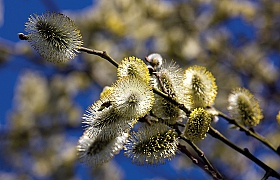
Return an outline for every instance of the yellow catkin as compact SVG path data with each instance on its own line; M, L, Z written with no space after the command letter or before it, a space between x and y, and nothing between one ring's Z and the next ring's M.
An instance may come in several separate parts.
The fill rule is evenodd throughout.
M164 164L166 160L171 160L176 154L178 142L178 137L177 133L169 129L168 126L163 123L154 123L151 125L146 125L142 127L136 132L132 132L125 147L125 156L131 158L133 163L140 165L145 165L143 164L151 165Z
M210 126L210 124L212 120L211 116L205 109L201 108L197 108L192 111L188 120L186 124L185 129L183 133L185 137L192 141L196 141L201 140L205 138Z
M183 78L183 83L185 95L185 99L184 104L185 104L187 108L192 109L200 107L205 107L210 106L213 104L217 94L217 87L215 82L215 78L213 76L211 72L207 71L205 67L201 66L192 66L185 70L185 72Z
M146 64L140 59L136 57L132 56L131 56L123 59L120 63L117 70L117 74L119 78L126 76L134 77L142 79L144 82L149 83L150 83L150 78L149 71Z
M228 106L228 110L231 116L235 119L239 121L244 125L250 127L256 126L256 125L260 123L260 121L263 117L258 101L255 98L250 92L250 91L244 88L235 88L231 93L228 98L229 105Z

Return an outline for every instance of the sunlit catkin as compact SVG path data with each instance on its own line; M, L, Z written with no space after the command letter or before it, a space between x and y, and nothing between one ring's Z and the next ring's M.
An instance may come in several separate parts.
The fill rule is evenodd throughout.
M244 125L250 127L256 126L260 121L263 117L258 101L255 98L250 92L250 91L244 88L237 88L232 91L228 98L229 105L228 106L228 110L231 116L235 119L239 121Z
M199 66L192 66L185 70L184 76L183 77L183 81L185 96L185 101L184 103L187 108L192 109L200 107L205 107L209 106L213 104L217 94L217 87L215 81L215 79L211 73L211 72L207 71L205 67Z
M126 76L128 76L136 78L140 78L147 83L151 82L150 81L149 71L146 64L140 59L133 56L125 58L124 58L119 65L117 70L117 74L119 78Z
M168 128L168 126L162 123L155 123L151 125L146 125L142 127L136 132L132 132L125 146L125 156L126 156L132 159L132 162L138 165L142 165L146 164L151 165L163 164L167 160L172 159L176 154L177 149L178 139L177 133L172 130Z
M82 136L80 138L77 145L78 157L80 161L94 167L102 164L103 163L108 162L114 155L119 153L119 152L122 148L128 137L128 133L124 133L116 134L113 136L109 136L106 138L100 138L99 133L95 136L90 136L88 130L86 130Z
M183 133L185 137L192 141L196 141L204 139L209 129L210 125L212 119L211 116L205 109L201 108L197 108L192 111L188 120L186 124L185 129Z
M28 20L25 25L26 26L25 31L28 32L27 39L30 43L33 48L45 59L51 62L57 63L67 61L74 58L78 49L83 45L82 38L80 32L74 24L74 22L68 17L62 14L53 12L48 12L40 16L36 14L30 16Z
M106 89L101 98L88 107L82 118L83 119L82 123L85 124L85 128L88 132L88 136L92 137L93 136L97 136L97 133L100 139L105 139L108 137L113 136L120 133L127 132L130 130L137 121L137 118L126 118L122 116L119 112L119 110L115 107L114 98L114 97L110 88L109 88L107 89Z
M122 77L116 81L112 87L113 87L113 94L115 99L114 104L116 108L118 113L121 117L128 118L133 118L133 119L142 117L146 115L151 109L154 103L154 95L152 90L148 83L143 81L142 79L133 77Z

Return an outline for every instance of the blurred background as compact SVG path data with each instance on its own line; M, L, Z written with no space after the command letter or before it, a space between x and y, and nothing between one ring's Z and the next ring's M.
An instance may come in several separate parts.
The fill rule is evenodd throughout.
M0 167L0 179L6 180L23 179L116 179L152 179L156 180L175 179L212 179L182 154L163 165L153 166L139 166L131 164L131 160L125 157L122 151L111 161L98 168L91 168L79 162L76 156L76 145L83 132L81 117L87 107L97 100L104 86L112 84L117 78L115 67L99 57L82 53L69 62L55 65L41 58L26 41L19 41L17 34L24 31L24 25L30 15L34 13L40 15L47 11L62 12L71 18L81 31L85 47L107 51L115 60L120 61L125 57L133 55L142 59L150 53L158 52L169 62L173 59L184 69L192 65L202 65L212 72L218 85L218 94L214 105L218 110L227 113L227 99L231 90L236 87L246 87L258 98L265 118L254 130L264 136L276 147L280 145L280 125L275 119L280 108L280 80L279 76L280 58L280 0L173 0L85 0L81 1L69 0L0 0ZM265 172L249 160L208 135L205 139L198 144L216 168L228 179L261 179ZM256 140L230 127L223 119L212 125L240 147L247 147L254 155L279 172L280 168L280 157Z

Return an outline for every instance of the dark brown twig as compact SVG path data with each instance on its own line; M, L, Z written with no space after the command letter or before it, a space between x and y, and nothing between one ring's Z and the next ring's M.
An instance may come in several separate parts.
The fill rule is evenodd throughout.
M194 157L191 153L191 152L188 151L186 147L180 144L179 143L178 148L179 150L190 158L194 164L198 166L202 169L212 177L214 178L212 179L219 180L224 179L220 177L217 177L217 174L211 170L210 170L208 166L199 159Z
M112 58L108 55L106 51L103 51L91 49L83 47L81 47L80 46L79 51L85 52L89 54L93 54L98 56L109 61L111 64L117 67L118 67L119 64Z
M221 112L219 112L218 116L219 116L228 121L229 123L234 125L238 127L240 130L241 131L245 132L246 135L253 137L261 142L276 153L277 154L280 156L280 153L278 149L277 151L277 148L272 145L267 139L253 131L254 130L248 129L244 126L238 122L234 119L229 117L223 113Z
M220 172L216 170L211 163L207 158L202 150L191 141L181 136L180 138L182 139L190 145L195 151L199 156L200 157L201 157L204 162L209 168L216 177L217 175L217 178L222 179L224 179L222 175L219 173Z
M180 130L179 131L179 126L184 127L185 127L185 125L180 123L176 123L175 125L170 125L178 134L180 136L180 140L181 139L188 143L197 154L204 162L204 167L207 167L209 171L211 171L212 176L214 176L219 179L224 179L223 177L218 170L216 170L207 158L202 150L191 141L186 138L185 137L180 134L182 134Z
M225 137L218 131L212 127L211 126L208 132L211 136L217 139L218 139L233 149L242 154L246 157L254 162L263 169L265 170L266 174L265 178L271 176L280 179L280 174L267 165L257 158L246 148L243 149L239 147L234 144L229 140Z

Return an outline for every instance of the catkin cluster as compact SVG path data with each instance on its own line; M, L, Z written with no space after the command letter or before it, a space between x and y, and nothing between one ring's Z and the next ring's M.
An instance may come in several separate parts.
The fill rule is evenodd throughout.
M186 122L182 135L193 141L201 140L205 137L212 120L212 115L207 112L206 108L212 105L217 93L217 88L213 75L203 67L197 66L191 67L184 71L174 62L170 64L166 63L159 54L148 55L146 59L147 64L142 60L133 56L125 58L121 61L118 67L117 72L118 79L110 87L106 87L100 96L99 100L89 107L83 117L83 122L86 126L84 135L80 139L78 145L78 150L80 159L91 165L98 165L109 160L122 149L127 157L131 158L133 163L140 165L148 164L149 165L166 163L164 162L173 158L177 153L180 134L170 127L178 122ZM191 112L189 115L167 99L170 98L187 107ZM161 90L168 98L161 97L160 95L154 94L153 89ZM141 124L137 131L133 128L136 123ZM106 156L109 152L110 156Z
M108 161L123 149L126 156L132 159L133 162L139 165L149 164L147 165L161 164L175 156L178 148L178 139L182 136L192 141L196 141L204 139L210 127L214 114L206 110L213 105L217 94L217 88L215 80L211 72L207 71L205 67L199 66L192 66L183 71L175 62L168 64L159 54L155 53L146 57L145 61L133 56L124 58L118 66L117 73L118 79L110 86L105 88L100 95L100 99L87 108L82 118L82 122L85 126L84 134L80 138L77 147L79 160L93 166L97 166ZM49 61L56 62L63 62L74 58L82 43L80 32L69 18L62 14L49 12L39 16L37 15L31 16L26 24L26 31L29 33L23 39L28 40L32 46L41 56ZM229 104L228 109L231 115L244 125L250 127L257 125L263 117L258 103L251 93L247 90L243 88L237 88L229 96ZM181 133L171 128L178 122L183 122L184 128ZM165 96L153 93L156 90L162 92ZM135 123L139 124L140 128L135 128ZM182 105L187 111L183 110Z

